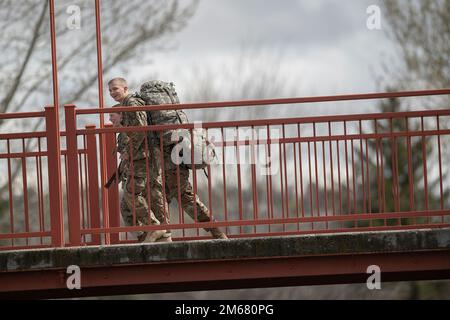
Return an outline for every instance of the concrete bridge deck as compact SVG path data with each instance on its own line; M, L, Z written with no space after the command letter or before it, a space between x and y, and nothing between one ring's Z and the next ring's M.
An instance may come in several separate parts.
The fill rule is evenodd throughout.
M223 240L194 241L153 244L141 244L10 251L0 252L0 298L48 298L162 292L204 290L235 288L265 287L366 282L370 274L366 273L368 266L377 265L381 270L381 281L450 279L450 229L427 229L427 230L375 232L318 235L310 236L292 236ZM67 273L67 268L72 265L80 267L81 289L68 290L66 280L73 273Z

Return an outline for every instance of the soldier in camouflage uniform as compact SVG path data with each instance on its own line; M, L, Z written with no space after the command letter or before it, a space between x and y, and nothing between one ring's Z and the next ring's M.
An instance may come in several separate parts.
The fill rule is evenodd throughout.
M126 225L137 225L141 226L151 224L156 225L160 224L159 220L155 218L153 211L149 209L147 198L147 161L148 163L145 141L146 132L127 132L119 134L118 139L118 150L120 157L126 164L122 174L125 184L123 197L121 201L121 213ZM118 102L120 102L120 106L135 106L144 105L143 101L128 93L127 85L125 80L121 78L114 78L108 84L111 97ZM147 126L146 112L137 111L139 112L125 112L121 114L120 126ZM152 243L166 234L166 230L157 230L149 233L141 232L138 236L138 240L141 242L145 240ZM135 222L133 215L133 207L135 212Z
M173 146L163 146L164 159L165 187L164 189L167 201L167 206L174 199L178 200L181 196L181 207L194 221L203 222L210 222L211 220L209 209L203 203L199 198L197 193L194 195L193 188L189 180L189 169L183 165L178 165L179 177L179 185L178 182L177 165L173 163L171 156ZM158 175L151 179L152 199L159 199L163 197L162 168L158 164ZM152 207L158 220L166 218L164 223L170 223L167 214L167 207L165 209L161 201L155 203ZM213 237L219 239L227 239L227 236L219 228L205 228L205 231L210 232ZM161 155L160 146L151 149L154 153L151 159L161 159ZM169 232L165 237L171 237ZM194 203L195 203L197 212L195 212ZM159 160L155 163L159 164L161 161Z
M189 181L189 170L186 166L182 165L177 166L172 160L171 156L172 150L176 143L172 139L173 131L168 130L162 133L162 139L159 133L154 132L153 136L150 136L150 147L152 167L152 172L150 180L151 190L152 208L155 213L156 218L162 223L169 223L168 214L168 204L174 199L178 199L179 193L181 198L181 207L194 221L205 222L211 222L210 212L206 206L202 203L197 194L194 196L193 189ZM168 104L180 103L172 84L168 84L161 81L150 81L142 85L140 95L148 105ZM183 111L167 110L155 110L148 113L151 124L167 124L187 122L187 118ZM227 237L219 228L206 228L205 230L211 233L214 238L223 239L227 239ZM170 236L170 230L165 236L167 241L171 241ZM164 187L162 176L163 172L162 163L164 167ZM163 201L165 192L167 202ZM163 156L161 156L161 150L162 148ZM177 170L179 173L179 184L178 177ZM194 202L196 207L196 213L194 207ZM163 146L161 149L161 139Z

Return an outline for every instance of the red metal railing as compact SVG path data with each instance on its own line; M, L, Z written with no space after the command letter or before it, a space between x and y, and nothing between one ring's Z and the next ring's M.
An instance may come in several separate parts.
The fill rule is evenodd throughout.
M49 184L50 180L59 179L60 175L57 170L49 171L49 167L55 168L55 143L52 132L57 132L54 123L54 108L46 108L46 112L35 112L8 114L0 114L0 120L17 121L22 119L45 118L47 128L47 132L28 132L0 134L0 140L2 144L0 158L2 162L1 168L4 173L2 181L4 188L2 195L0 241L2 248L29 248L50 245L60 246L64 244L62 240L62 221L56 205L55 196L61 195L61 190L54 191L58 186Z
M449 123L450 110L424 111L300 118L270 119L202 123L210 137L214 137L220 163L207 168L208 178L199 171L191 171L190 178L194 191L208 207L217 222L201 223L186 218L181 207L172 205L168 212L175 240L206 238L201 228L215 226L223 228L229 236L238 237L375 230L449 226L449 186L447 162ZM46 130L41 132L20 132L0 134L0 170L4 172L0 214L0 250L50 246L54 247L132 242L134 237L128 232L157 229L163 227L124 227L120 217L120 189L117 182L109 189L104 188L105 180L116 171L117 155L113 153L117 133L133 130L154 131L177 128L194 129L194 125L113 128L106 125L100 116L100 126L77 127L78 118L85 115L101 115L112 111L104 108L100 0L95 1L99 109L78 109L74 106L65 106L66 132L60 129L54 0L49 0L53 90L53 105L40 112L1 114L0 121L16 121L20 119L45 118ZM115 113L142 110L248 107L372 99L399 98L450 94L450 89L265 100L239 101L130 108L114 108Z
M200 171L191 171L190 178L194 191L208 207L215 222L200 222L190 219L176 202L180 201L180 192L167 213L174 240L201 239L209 238L202 228L219 227L232 237L303 234L373 230L450 227L448 194L449 188L445 157L450 132L449 109L420 111L275 119L246 120L202 123L203 127L214 142L219 162L207 167L207 177ZM197 124L117 128L107 125L103 129L92 126L77 128L77 120L80 116L118 112L167 109L175 106L124 107L111 109L76 109L74 105L65 106L66 132L58 132L55 125L55 108L49 107L43 112L1 115L0 119L46 118L46 131L38 132L1 134L0 140L6 143L0 159L4 159L5 176L9 195L2 200L9 204L4 208L0 238L2 250L48 246L105 244L133 242L135 238L130 232L161 229L161 226L126 226L121 222L120 209L121 190L117 182L108 189L104 187L106 181L117 169L117 153L114 152L117 132L140 131L159 131L178 128L193 130ZM177 109L231 107L330 101L329 97L286 99L178 105ZM337 100L414 96L413 92L334 97ZM20 161L21 180L12 178L14 158ZM418 91L416 95L448 94L450 90ZM56 136L60 137L66 146L58 157ZM27 139L36 139L34 150L26 150ZM19 141L22 146L21 150L12 150L13 141ZM100 160L105 149L105 169ZM23 205L16 194L23 195ZM29 200L31 191L35 200ZM104 148L99 144L104 141Z

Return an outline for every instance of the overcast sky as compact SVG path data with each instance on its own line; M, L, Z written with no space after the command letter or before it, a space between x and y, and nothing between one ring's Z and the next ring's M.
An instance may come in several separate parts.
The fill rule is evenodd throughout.
M191 66L196 65L216 71L219 77L222 65L235 61L244 47L253 47L262 48L266 56L280 57L280 69L284 76L299 83L296 96L367 92L377 91L375 77L386 54L392 54L393 46L384 32L382 16L382 30L369 30L365 24L369 16L366 11L369 6L379 2L374 0L349 0L345 1L329 0L202 0L195 15L187 27L174 38L175 49L167 53L155 55L155 64L147 67L146 71L162 79L175 81L181 96L189 89L191 79L185 76Z

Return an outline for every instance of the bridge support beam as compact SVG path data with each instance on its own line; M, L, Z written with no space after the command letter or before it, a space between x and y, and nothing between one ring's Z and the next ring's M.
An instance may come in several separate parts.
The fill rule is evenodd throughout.
M31 254L16 252L15 260L11 257L8 261L4 259L6 252L0 254L0 298L47 298L164 292L308 285L351 283L365 283L370 275L366 269L372 265L380 266L382 283L392 281L450 279L450 234L448 229L407 232L379 232L373 233L318 236L277 237L262 239L243 239L227 241L220 240L88 248L66 248L64 254L51 253ZM69 275L65 272L68 265L77 263L81 266L81 290L68 290L65 283ZM9 269L29 266L25 269L3 272L9 260ZM14 260L17 267L12 266Z

